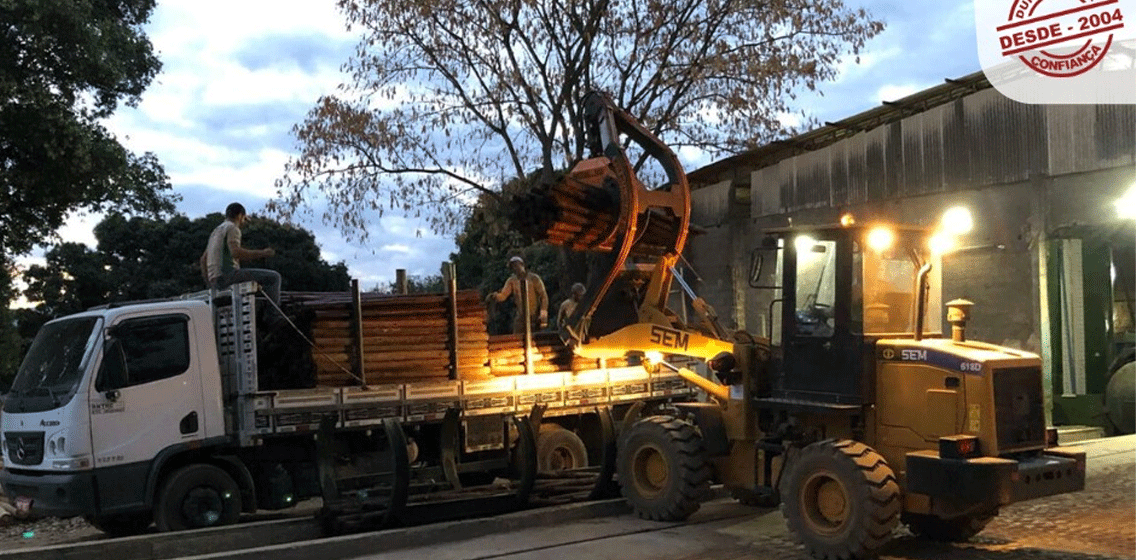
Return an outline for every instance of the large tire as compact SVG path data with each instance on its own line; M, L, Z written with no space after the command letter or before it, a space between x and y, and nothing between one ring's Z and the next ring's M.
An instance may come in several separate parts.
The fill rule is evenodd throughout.
M194 464L178 469L166 478L160 491L154 516L158 529L164 532L234 524L238 520L241 508L239 488L232 478L223 470L215 466L203 464Z
M706 463L701 437L690 423L668 416L652 416L638 421L622 436L617 455L617 471L622 494L641 518L662 521L677 521L685 519L698 510L709 486L710 470Z
M537 467L539 472L557 472L587 467L589 462L586 446L577 434L557 424L550 423L541 425L536 445L537 459Z
M915 535L929 540L947 542L966 542L983 530L998 512L996 511L964 516L951 519L944 519L935 515L906 513L902 515L902 520Z
M880 455L864 444L847 440L818 442L805 447L792 463L781 486L782 497L781 509L793 537L815 558L830 560L873 557L889 541L898 522L901 508L900 491L893 472Z
M131 513L96 516L86 516L86 521L100 531L111 537L121 537L137 535L145 532L153 522L153 516L151 512L137 512Z

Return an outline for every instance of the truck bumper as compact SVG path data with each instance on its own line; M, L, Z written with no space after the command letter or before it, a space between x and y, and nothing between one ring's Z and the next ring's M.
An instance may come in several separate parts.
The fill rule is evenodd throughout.
M935 499L962 504L990 504L999 506L1026 500L1082 490L1085 484L1085 452L1079 448L1055 447L1047 449L1039 456L1027 459L1017 460L994 457L983 457L968 459L945 459L940 457L938 451L919 451L906 454L906 491L926 495Z
M12 472L4 468L0 473L0 483L6 495L14 501L22 498L31 499L30 514L37 516L45 516L68 517L92 513L95 509L94 476L92 472L28 474Z

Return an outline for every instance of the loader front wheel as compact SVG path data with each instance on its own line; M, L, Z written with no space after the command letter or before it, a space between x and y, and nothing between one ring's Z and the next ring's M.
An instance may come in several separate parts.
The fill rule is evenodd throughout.
M900 491L893 472L880 455L864 444L848 440L818 442L805 447L791 465L782 486L781 509L791 534L814 557L820 559L842 559L872 557L890 540L892 531L898 522L901 506Z
M996 511L947 519L927 514L904 514L901 519L915 535L929 540L947 542L966 542L983 530L998 512Z
M709 486L710 471L706 463L701 436L689 422L663 415L644 418L635 423L621 438L617 456L617 470L623 495L639 516L645 519L664 521L681 521L698 510Z

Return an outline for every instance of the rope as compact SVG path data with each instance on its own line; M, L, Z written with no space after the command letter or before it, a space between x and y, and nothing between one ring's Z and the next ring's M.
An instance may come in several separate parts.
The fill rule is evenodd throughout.
M258 292L264 295L266 299L279 314L306 343L315 351L345 373L346 373L359 382L364 390L368 389L366 382L342 365L321 349L315 346L313 342L293 323L271 297L268 296L258 284Z

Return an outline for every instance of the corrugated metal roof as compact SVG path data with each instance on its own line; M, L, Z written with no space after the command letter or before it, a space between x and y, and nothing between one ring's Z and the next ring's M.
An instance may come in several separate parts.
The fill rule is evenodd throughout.
M796 136L776 141L756 149L720 160L689 173L688 178L694 188L718 182L722 173L733 173L740 167L759 169L791 157L816 150L857 134L869 131L948 103L992 86L981 71L956 79L948 79L942 84L894 101L885 102L880 106Z

